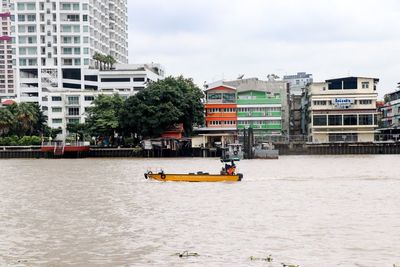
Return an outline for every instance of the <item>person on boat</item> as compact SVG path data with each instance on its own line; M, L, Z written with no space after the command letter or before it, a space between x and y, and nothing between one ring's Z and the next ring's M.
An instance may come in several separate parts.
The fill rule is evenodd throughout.
M228 175L235 175L236 169L236 164L235 166L234 162L233 160L231 164L233 165L230 165L226 164L230 167L226 169L228 170L227 171Z

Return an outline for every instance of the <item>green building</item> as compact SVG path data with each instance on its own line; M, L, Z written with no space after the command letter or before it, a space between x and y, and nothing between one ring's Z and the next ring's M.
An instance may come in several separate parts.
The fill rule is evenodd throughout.
M289 125L289 117L287 91L288 87L286 82L280 81L261 81L255 78L232 81L223 83L236 88L237 110L237 127L239 130L251 127L255 130L255 135L259 136L272 135L280 135L288 133Z

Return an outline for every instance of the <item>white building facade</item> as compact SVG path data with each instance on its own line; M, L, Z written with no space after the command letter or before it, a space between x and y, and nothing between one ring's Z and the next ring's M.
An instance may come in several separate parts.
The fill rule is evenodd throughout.
M307 85L313 82L313 76L312 74L308 74L305 72L298 72L297 74L293 75L285 75L283 78L284 81L289 83L290 89L289 95L301 96L305 89Z
M42 105L42 100L50 92L79 89L86 90L85 77L97 65L92 56L96 53L113 56L118 63L126 64L128 60L127 13L127 0L63 0L59 1L37 0L11 0L11 9L14 19L12 25L14 40L14 62L16 73L16 87L18 94L18 101L25 102L36 102Z
M307 87L308 107L308 128L309 140L314 143L347 142L374 142L375 130L378 126L376 104L377 96L376 87L379 80L374 78L354 77L347 77L345 78L333 79L320 83L313 83Z
M12 50L11 24L10 4L8 0L2 0L0 8L0 21L1 25L0 36L0 99L16 98L15 82L15 78L13 69Z
M144 89L149 83L164 79L164 69L160 64L116 65L115 70L101 71L97 70L93 70L85 76L85 85L91 89L85 90L76 90L72 89L59 91L48 92L42 100L42 106L44 113L48 118L48 126L52 128L61 128L62 132L59 139L64 139L68 134L66 129L68 124L73 123L85 123L87 109L91 106L93 101L98 95L103 94L111 95L118 94L125 98L131 96Z

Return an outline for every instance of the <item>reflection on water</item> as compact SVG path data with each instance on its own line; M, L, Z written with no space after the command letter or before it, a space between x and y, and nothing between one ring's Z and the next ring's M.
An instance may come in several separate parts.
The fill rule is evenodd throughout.
M0 160L0 265L33 266L247 266L280 266L281 262L298 264L302 266L388 266L400 263L400 171L399 156L365 156L361 157L337 156L298 156L284 157L274 161L255 160L239 162L239 171L244 173L244 180L239 183L162 183L145 180L142 174L149 168L161 167L167 172L191 172L199 170L217 173L221 166L217 159L138 159L28 160ZM200 257L180 258L173 254L185 250L199 253ZM270 253L275 260L272 264L259 261L250 261L249 256L267 257Z

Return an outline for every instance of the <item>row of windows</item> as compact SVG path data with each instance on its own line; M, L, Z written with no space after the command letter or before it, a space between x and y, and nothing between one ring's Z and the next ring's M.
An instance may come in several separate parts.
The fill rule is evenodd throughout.
M281 108L279 107L270 107L262 108L259 107L255 108L236 108L238 109L232 108L212 108L208 109L208 112L211 113L219 113L223 112L227 113L242 112L263 112L267 113L274 112L281 112Z
M355 115L357 114L352 114L350 115L314 115L313 118L313 125L316 126L346 126L367 125L374 125L374 115L372 114L363 114ZM376 122L376 117L375 120Z
M255 100L259 98L260 97L258 97L254 95L240 95L239 94L238 99L243 100ZM273 94L275 95L269 94L271 95L267 95L268 98L271 98L280 99L280 94L278 93Z
M80 119L78 118L69 118L71 119L67 119L67 123L76 124L80 123ZM63 119L59 118L53 118L52 121L53 124L61 124L63 123Z
M68 11L73 10L77 11L80 10L80 3L61 3L60 5L60 9L62 10L66 10ZM28 10L36 10L36 4L34 3L18 3L17 6L17 10L21 11ZM88 10L88 4L82 4L82 10ZM44 3L39 3L40 10L44 10ZM56 4L54 1L52 4L52 10L56 10Z
M323 100L316 100L318 101L313 101L313 105L318 106L329 105L333 105L333 103L330 99L329 101ZM354 104L357 105L357 104L364 105L368 105L372 104L372 100L354 100Z
M79 104L79 96L69 96L67 97L68 103L73 104ZM52 101L54 102L58 102L62 101L62 97L60 96L52 96ZM94 100L94 96L84 96L84 100L87 101L92 101Z
M19 36L18 39L18 43L21 44L37 44L37 37L35 36ZM67 37L63 36L62 35L61 40L63 44L81 44L81 37L75 36L71 36ZM83 43L88 45L89 41L89 37L83 37ZM46 43L45 36L40 36L41 40L41 44L45 45ZM57 36L53 36L53 44L57 44ZM13 39L13 43L17 43L14 37Z
M281 125L281 121L279 120L263 120L265 121L257 120L253 121L238 121L238 124L241 125Z
M75 59L69 58L63 58L61 63L62 63L63 66L80 66L81 64L82 63L80 58L73 58ZM19 63L20 66L38 66L38 60L35 58L28 59L24 58L20 58ZM86 65L89 65L90 61L88 58L85 58L83 62L85 66ZM46 58L42 58L41 61L42 66L46 65ZM54 59L54 65L58 66L58 60L56 59ZM14 64L16 63L14 62L13 62ZM0 67L1 69L1 65Z
M279 107L256 107L254 108L238 108L238 112L270 112L281 112L281 108Z
M213 101L213 100L216 101L222 100L223 103L235 103L235 93L208 93L207 95L207 99Z
M236 125L236 121L211 121L210 120L209 125Z
M223 112L228 113L232 113L236 112L236 108L212 108L208 109L208 112L211 113L219 113Z

